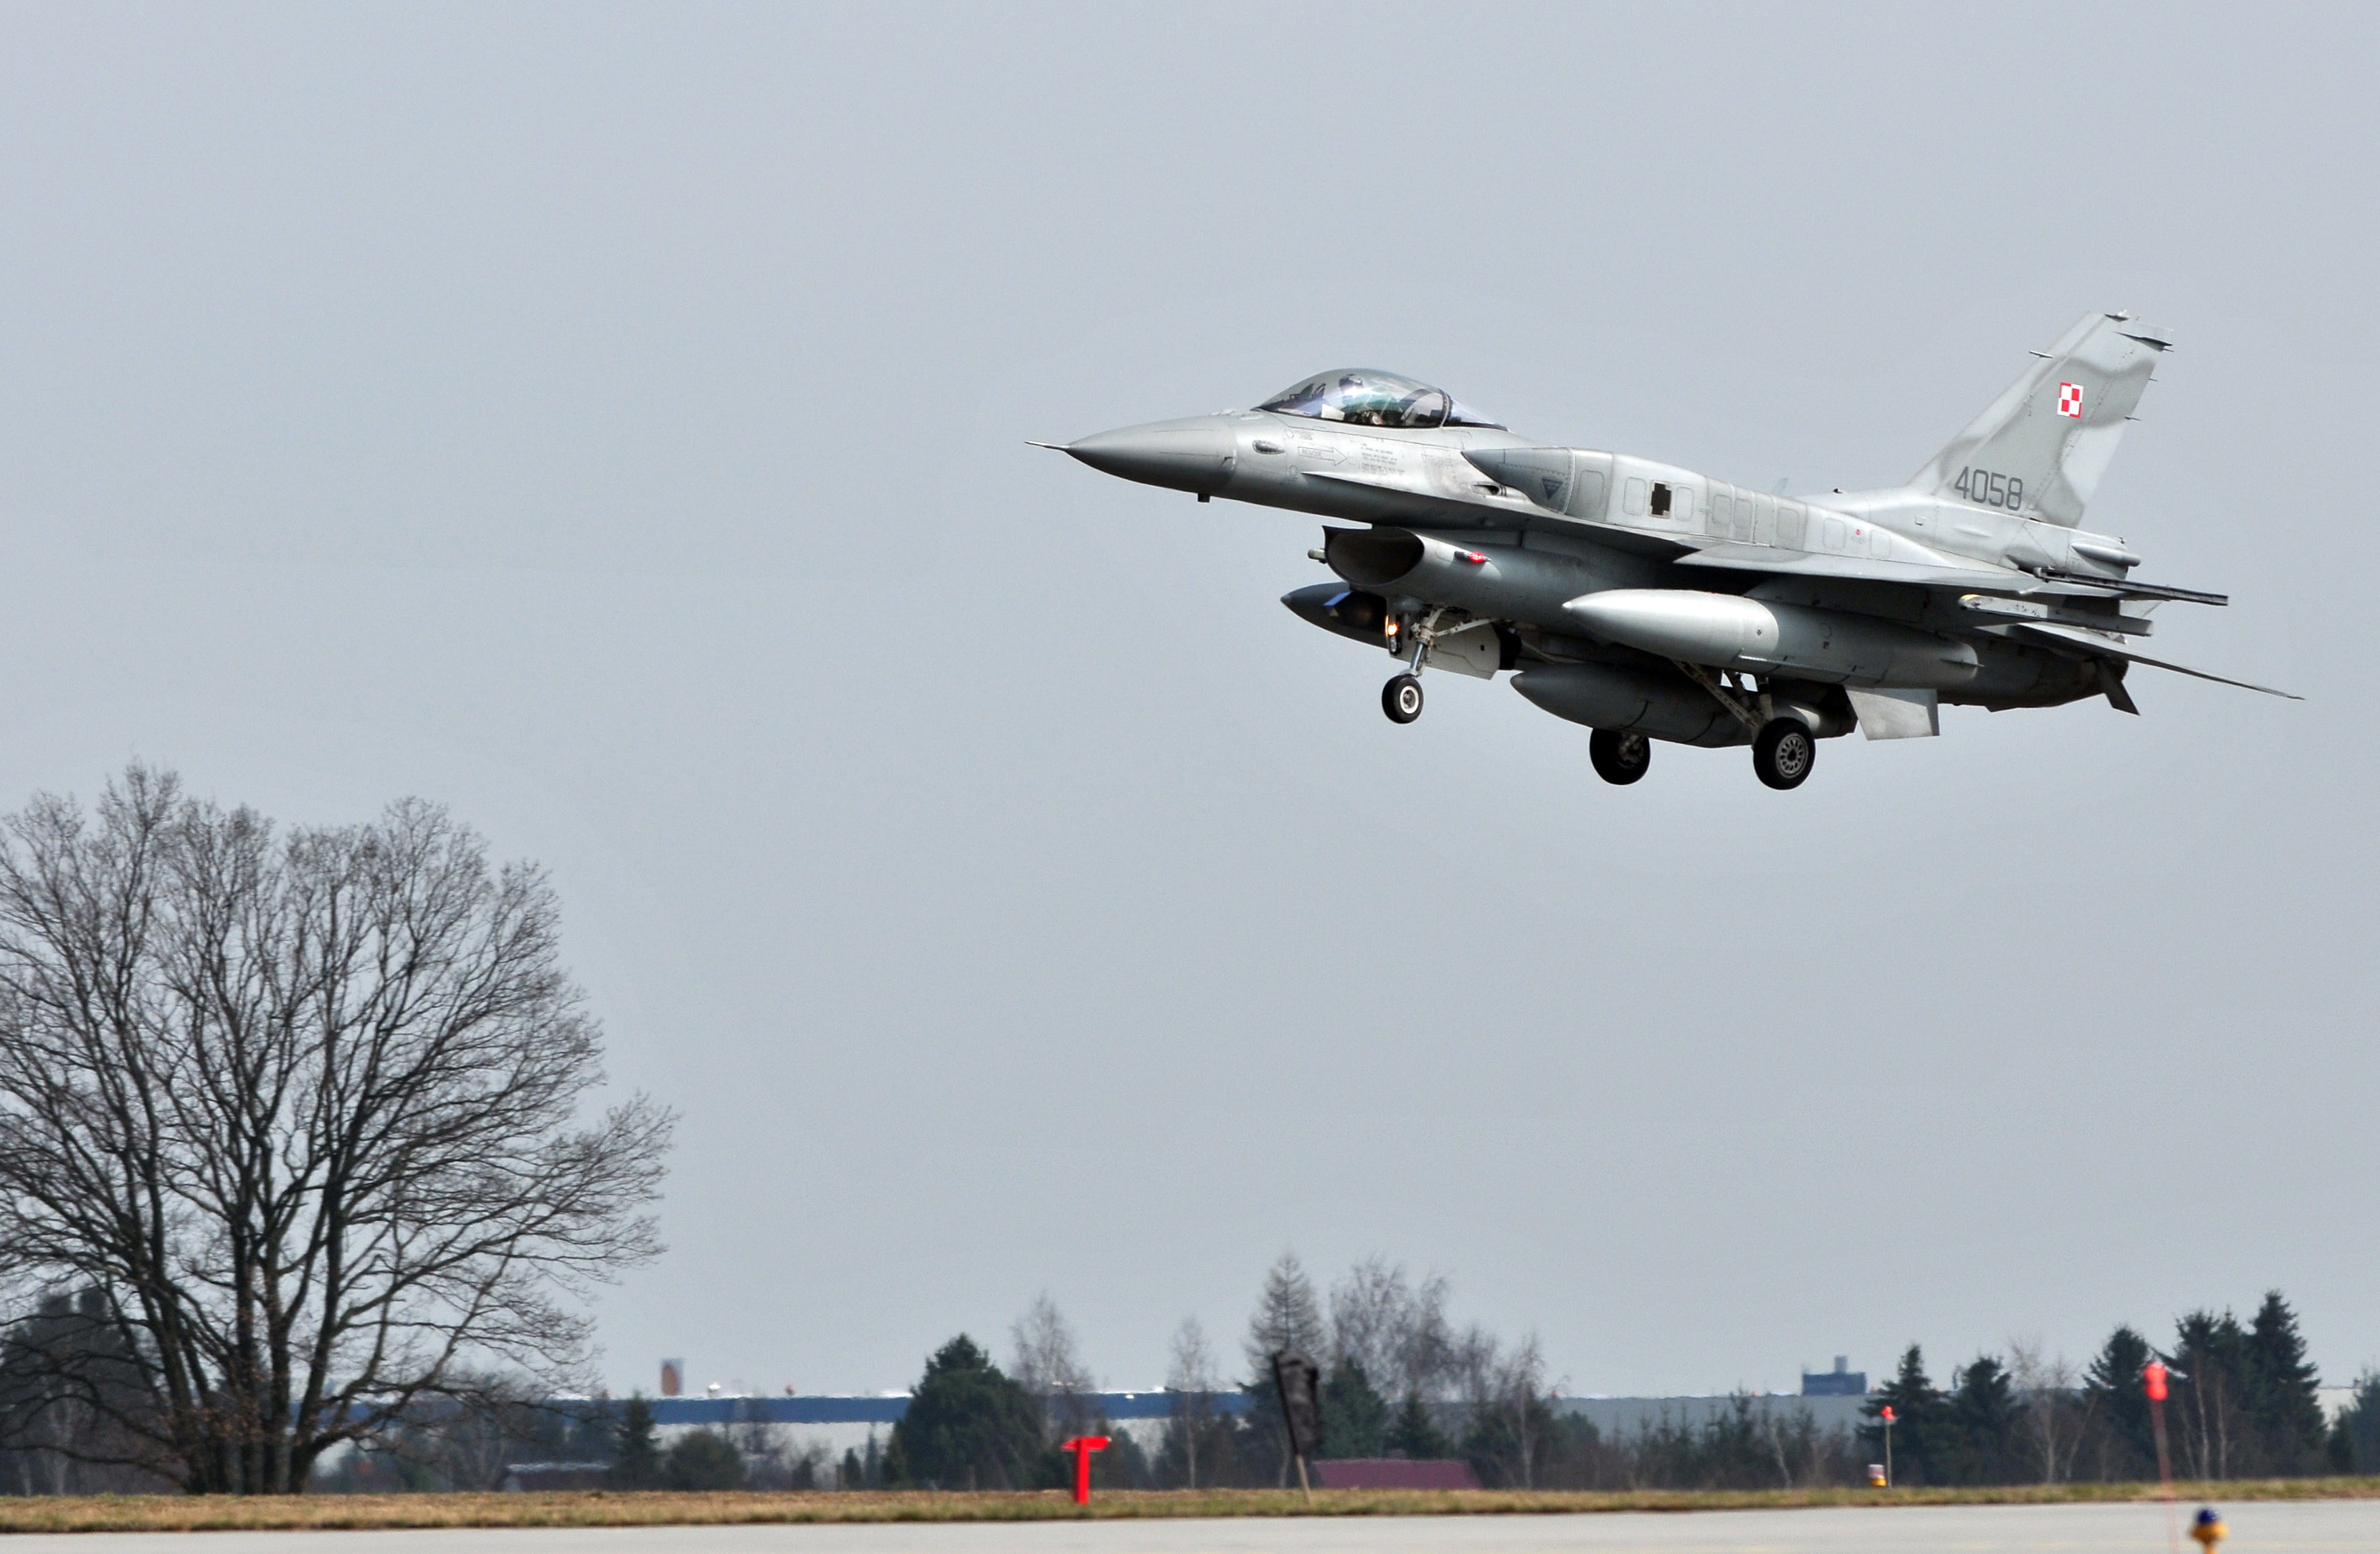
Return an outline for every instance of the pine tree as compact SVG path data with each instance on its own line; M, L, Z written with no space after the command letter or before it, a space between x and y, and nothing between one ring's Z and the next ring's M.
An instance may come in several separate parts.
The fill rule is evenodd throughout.
M2334 1470L2343 1474L2364 1475L2380 1474L2380 1373L2368 1369L2358 1378L2350 1406L2340 1415L2334 1430L2330 1450Z
M2250 1328L2245 1346L2249 1414L2264 1472L2296 1475L2320 1471L2326 1434L2325 1415L2318 1396L2317 1369L2310 1363L2294 1312L2277 1290L2268 1292Z
M2150 1477L2156 1471L2153 1426L2143 1376L2155 1353L2144 1338L2127 1325L2119 1325L2086 1371L2083 1387L2086 1414L2100 1424L2102 1451L2099 1467L2102 1478Z
M881 1471L886 1484L959 1489L1026 1488L1036 1486L1053 1469L1045 1461L1042 1411L1022 1387L1002 1373L971 1340L962 1333L931 1357L901 1420L895 1425Z
M1251 1402L1245 1420L1250 1465L1269 1461L1275 1465L1277 1483L1286 1485L1292 1459L1271 1364L1272 1354L1287 1348L1318 1363L1327 1352L1327 1333L1313 1285L1294 1253L1284 1253L1269 1271L1244 1344L1250 1376L1242 1388Z
M1888 1406L1895 1412L1891 1452L1896 1483L1922 1484L1942 1482L1935 1458L1947 1443L1947 1403L1943 1393L1933 1385L1924 1368L1921 1347L1912 1343L1901 1358L1896 1377L1873 1393L1862 1412L1876 1423L1861 1428L1861 1442L1882 1460L1884 1446L1883 1409Z
M731 1490L743 1487L747 1473L740 1451L725 1435L708 1428L692 1430L680 1437L663 1459L662 1466L662 1480L671 1490L699 1492Z
M1383 1443L1388 1453L1416 1460L1440 1460L1453 1455L1453 1443L1436 1427L1426 1402L1417 1392L1408 1393L1402 1406L1389 1427Z
M2181 1317L2177 1324L2177 1348L2168 1360L2177 1374L2168 1414L2178 1455L2177 1473L2198 1478L2229 1478L2244 1467L2253 1447L2248 1412L2252 1392L2246 1334L2229 1310L2218 1315L2203 1309Z
M1251 1378L1269 1387L1272 1381L1271 1355L1287 1348L1319 1362L1328 1349L1326 1329L1313 1283L1293 1253L1284 1253L1268 1272L1258 1303L1251 1317L1245 1350Z
M840 1469L838 1487L848 1490L861 1488L865 1483L865 1475L856 1449L846 1449Z
M1351 1361L1342 1361L1323 1382L1318 1402L1322 1426L1321 1455L1336 1458L1374 1458L1382 1455L1389 1421L1388 1404L1372 1387L1361 1366Z
M659 1487L662 1476L662 1459L657 1441L655 1423L650 1402L638 1391L626 1402L614 1434L613 1462L606 1476L613 1488L642 1490Z
M1945 1415L1944 1440L1940 1448L1942 1482L1993 1484L2008 1482L2014 1463L2017 1405L2009 1374L1997 1358L1986 1354L1958 1374Z

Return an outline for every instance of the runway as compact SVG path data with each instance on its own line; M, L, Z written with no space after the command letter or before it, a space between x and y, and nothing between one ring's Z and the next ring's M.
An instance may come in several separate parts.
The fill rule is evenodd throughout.
M156 1554L165 1540L197 1554L2170 1554L2166 1511L2157 1504L2001 1507L1943 1507L1561 1515L1207 1520L352 1532L22 1535L10 1537L8 1554ZM2236 1554L2380 1549L2380 1501L2251 1502L2225 1509Z

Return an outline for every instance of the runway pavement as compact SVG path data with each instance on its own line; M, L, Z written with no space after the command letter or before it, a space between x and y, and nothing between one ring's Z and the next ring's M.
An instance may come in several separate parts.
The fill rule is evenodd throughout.
M2165 1508L2152 1504L2007 1507L1945 1507L1566 1515L913 1524L350 1532L31 1535L9 1537L6 1554L157 1554L165 1541L190 1554L2169 1554ZM2380 1550L2380 1501L2256 1502L2223 1507L2232 1534L2225 1554ZM2194 1507L2183 1507L2178 1519L2184 1527Z

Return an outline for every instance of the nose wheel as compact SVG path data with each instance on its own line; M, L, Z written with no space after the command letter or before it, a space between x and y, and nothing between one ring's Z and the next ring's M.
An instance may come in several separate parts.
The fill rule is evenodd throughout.
M1411 723L1420 716L1424 706L1424 692L1418 677L1411 674L1401 674L1389 680L1383 689L1382 701L1384 712L1391 722L1401 724Z

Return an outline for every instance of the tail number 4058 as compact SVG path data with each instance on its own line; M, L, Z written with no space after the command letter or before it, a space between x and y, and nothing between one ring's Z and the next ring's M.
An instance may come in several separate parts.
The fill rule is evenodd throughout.
M1979 504L2013 510L2022 509L2023 486L2021 479L1975 468L1963 468L1954 489L1960 494Z

